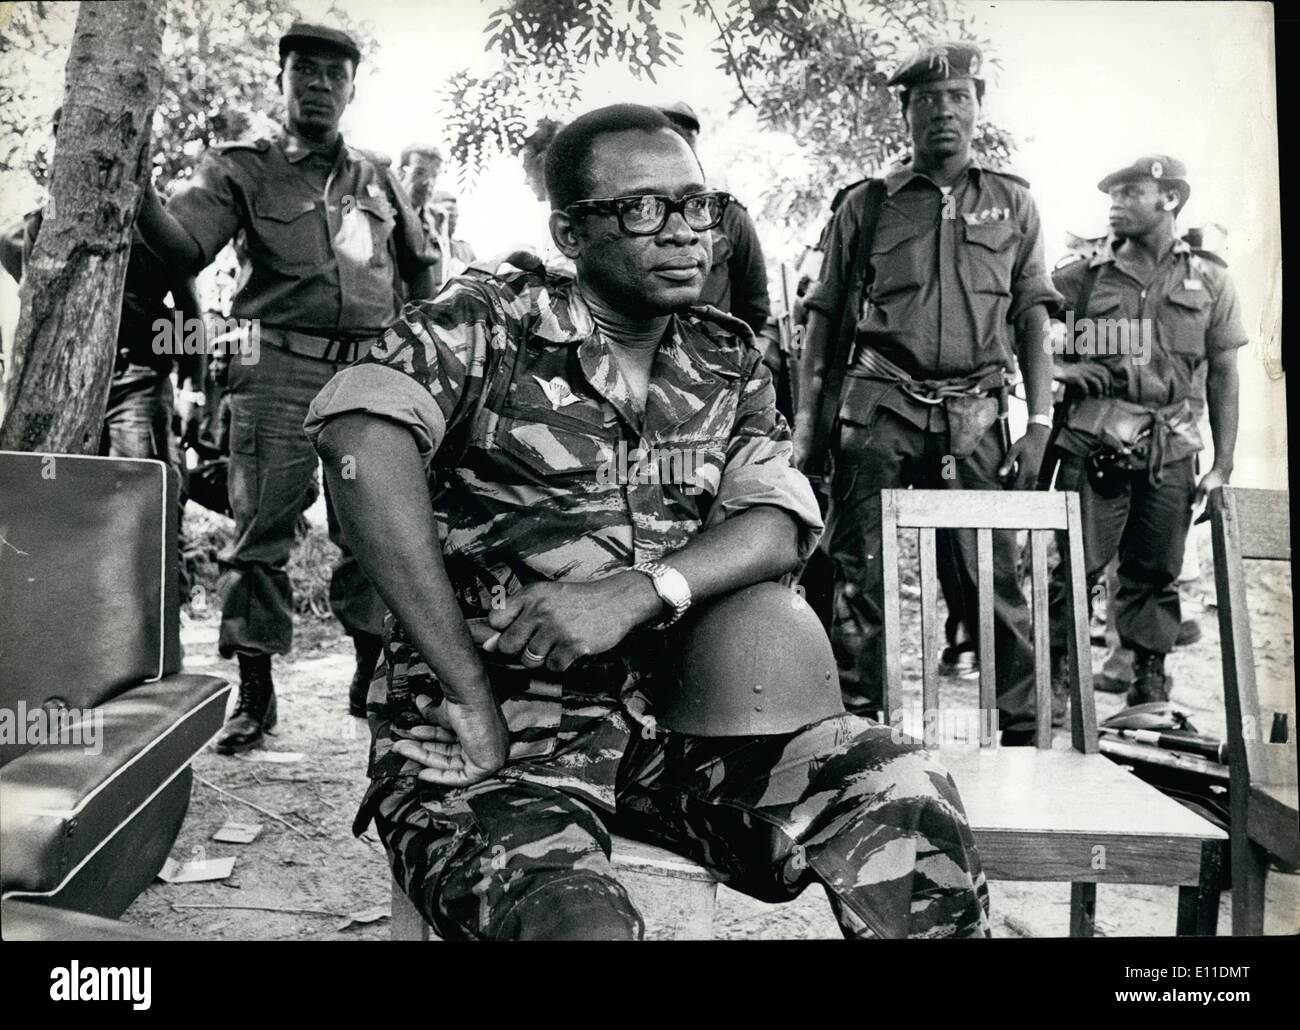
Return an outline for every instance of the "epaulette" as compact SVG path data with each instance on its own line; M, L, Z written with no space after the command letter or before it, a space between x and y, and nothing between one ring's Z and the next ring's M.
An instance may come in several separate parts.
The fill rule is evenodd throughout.
M213 145L212 149L219 153L224 153L236 150L252 150L263 153L269 150L270 142L264 138L259 138L254 140L247 140L224 142Z
M689 311L692 316L704 323L710 323L737 338L744 344L752 348L757 348L757 342L752 328L740 319L711 305L692 305Z
M870 181L870 176L847 185L839 189L834 196L831 203L831 211L834 212L838 209L847 195L854 189Z
M1071 251L1057 260L1052 269L1052 272L1061 271L1075 264L1086 260L1088 257L1075 251Z
M1004 170L992 168L987 168L981 167L982 172L990 173L1001 177L1010 179L1028 189L1031 187L1030 182L1017 174Z
M355 157L359 157L368 160L377 165L382 169L386 168L392 164L392 158L381 152L368 150L348 144L347 149Z
M1195 257L1205 259L1223 268L1229 267L1226 261L1219 255L1210 251L1198 248L1192 248L1192 252Z

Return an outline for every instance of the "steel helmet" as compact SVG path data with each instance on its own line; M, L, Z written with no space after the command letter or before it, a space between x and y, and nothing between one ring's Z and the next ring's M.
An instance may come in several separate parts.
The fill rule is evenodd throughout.
M671 730L701 736L772 735L792 732L821 719L844 711L835 661L827 635L815 613L799 593L772 581L749 586L704 604L683 619L672 672L655 707L656 722Z

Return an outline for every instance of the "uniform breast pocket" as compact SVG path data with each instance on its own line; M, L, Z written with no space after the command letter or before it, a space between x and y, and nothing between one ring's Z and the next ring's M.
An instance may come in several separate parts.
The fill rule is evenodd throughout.
M1205 338L1210 316L1211 298L1204 289L1194 290L1180 288L1169 293L1167 297L1166 316L1163 320L1162 331L1163 342L1174 352L1193 357L1205 357Z
M318 214L315 202L305 198L279 197L260 197L253 204L256 223L256 233L264 247L273 253L278 263L290 266L315 266L325 261L327 256L326 224L323 218Z
M562 410L537 409L521 406L507 406L497 423L494 444L532 476L559 483L566 479L586 479L601 470L613 468L615 429L605 426L599 409L566 415Z
M995 293L1007 296L1011 294L1013 266L1021 233L1016 226L1008 222L992 222L984 224L964 224L965 255L971 289L977 292Z
M364 214L372 242L370 265L379 267L388 261L388 243L395 225L395 214L392 207L384 197L362 197L357 200L357 208Z
M918 288L926 271L921 265L918 243L923 228L899 215L897 218L882 218L873 242L871 260L874 276L871 294L873 300L879 300L894 294Z

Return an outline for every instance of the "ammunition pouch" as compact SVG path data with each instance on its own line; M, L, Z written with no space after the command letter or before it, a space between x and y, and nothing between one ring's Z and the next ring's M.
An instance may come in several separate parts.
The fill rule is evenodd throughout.
M1066 427L1088 441L1090 456L1105 452L1108 456L1104 461L1095 458L1089 463L1090 477L1093 465L1118 471L1147 469L1152 483L1160 482L1165 463L1183 459L1200 451L1203 445L1190 403L1186 400L1161 408L1151 408L1121 399L1086 397L1072 404L1066 418Z

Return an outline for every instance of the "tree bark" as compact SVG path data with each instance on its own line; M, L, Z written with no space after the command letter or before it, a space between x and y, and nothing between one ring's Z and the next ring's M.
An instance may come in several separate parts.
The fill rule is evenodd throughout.
M163 21L160 0L126 0L118 3L82 1L67 65L63 105L44 219L21 285L20 310L0 432L0 449L84 454L97 452L114 360L124 281L136 210L150 164L150 128L162 81L161 56Z

